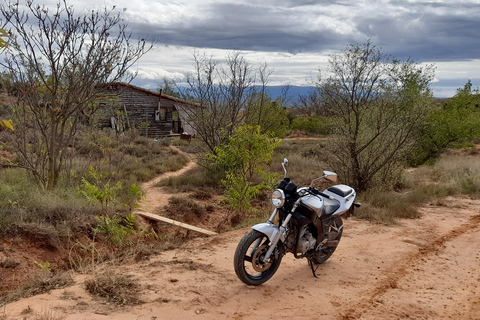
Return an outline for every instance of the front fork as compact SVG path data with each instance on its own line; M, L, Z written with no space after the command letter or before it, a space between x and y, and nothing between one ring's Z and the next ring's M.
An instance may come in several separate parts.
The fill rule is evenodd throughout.
M260 224L253 227L256 230L266 234L269 238L271 244L265 255L261 260L265 263L269 259L277 245L280 239L285 237L285 231L289 221L291 218L293 213L298 205L298 200L293 206L292 210L286 217L284 221L280 227L278 227L272 222L276 215L278 211L277 207L270 217L267 223Z

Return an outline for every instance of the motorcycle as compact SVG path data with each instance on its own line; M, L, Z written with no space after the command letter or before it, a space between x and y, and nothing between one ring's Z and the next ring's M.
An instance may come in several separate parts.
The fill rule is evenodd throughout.
M285 158L282 164L285 174L283 180L277 184L271 196L271 202L275 208L267 222L254 225L250 231L242 238L236 249L234 259L234 268L239 279L248 285L260 285L269 280L276 272L284 255L288 252L292 252L296 259L307 258L310 268L315 278L319 265L327 261L337 248L343 232L343 223L341 215L348 213L353 214L354 207L360 207L360 203L355 202L356 194L354 189L346 185L338 184L321 191L314 187L314 182L322 179L332 182L337 182L337 174L330 171L323 171L323 176L312 180L310 186L298 188L287 176L287 170L288 160Z

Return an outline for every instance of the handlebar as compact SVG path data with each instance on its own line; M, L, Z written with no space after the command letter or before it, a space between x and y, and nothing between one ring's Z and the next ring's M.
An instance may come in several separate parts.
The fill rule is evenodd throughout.
M336 199L335 198L320 191L319 190L312 187L309 187L308 191L312 193L313 194L319 195L325 198L332 200Z

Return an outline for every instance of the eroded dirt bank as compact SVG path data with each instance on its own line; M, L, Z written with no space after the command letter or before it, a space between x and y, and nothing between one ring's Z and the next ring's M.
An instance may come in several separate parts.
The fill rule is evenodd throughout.
M270 281L258 287L248 287L237 279L233 269L233 256L236 245L248 228L207 238L198 238L175 250L170 251L136 264L109 267L133 275L141 281L143 305L131 307L118 307L93 299L84 291L82 283L88 276L74 275L77 285L9 304L1 312L9 319L33 319L35 312L49 313L63 319L236 319L480 319L480 200L448 199L447 206L430 206L422 209L423 218L415 220L403 220L396 226L381 226L353 219L345 221L344 235L337 250L330 260L318 269L318 278L313 277L305 260L295 260L291 254L285 256L277 273ZM29 307L33 310L33 314L20 314Z

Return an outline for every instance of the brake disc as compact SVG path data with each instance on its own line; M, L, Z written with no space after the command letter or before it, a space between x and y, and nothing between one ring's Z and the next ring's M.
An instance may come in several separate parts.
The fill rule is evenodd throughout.
M255 250L255 252L252 257L252 266L254 270L258 272L262 272L266 270L271 266L271 262L269 258L269 261L263 262L262 259L265 255L268 250L268 246L266 245L262 245Z

